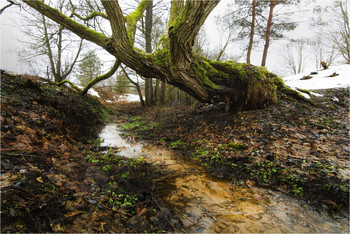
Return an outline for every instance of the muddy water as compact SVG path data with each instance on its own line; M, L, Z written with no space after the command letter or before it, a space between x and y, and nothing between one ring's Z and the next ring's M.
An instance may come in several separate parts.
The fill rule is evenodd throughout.
M310 232L349 232L348 217L334 219L325 213L318 212L303 202L280 193L255 187L249 184L239 186L229 181L212 178L206 174L202 167L193 164L180 159L181 152L171 151L164 148L140 143L131 143L122 138L117 124L108 124L99 136L104 140L103 146L116 147L122 147L120 155L133 158L144 156L146 160L163 165L170 173L159 180L163 193L163 199L168 203L168 208L176 211L185 227L183 232L255 232L291 232L295 233Z

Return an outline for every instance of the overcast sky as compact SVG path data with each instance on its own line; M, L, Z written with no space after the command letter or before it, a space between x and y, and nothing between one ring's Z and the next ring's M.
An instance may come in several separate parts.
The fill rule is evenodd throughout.
M22 73L29 72L28 64L23 63L17 53L26 46L20 40L26 40L26 38L21 32L18 25L20 21L18 14L21 10L16 6L12 6L5 11L0 17L1 43L1 59L0 63L2 69L12 71L18 73ZM216 48L222 40L223 42L226 35L220 36L214 18L218 15L220 16L225 9L226 4L228 0L222 0L217 7L216 7L207 20L205 25L207 34L208 34L209 46ZM275 41L271 44L267 61L267 68L274 72L279 72L281 69L280 59L281 47L286 43L286 39L283 40ZM296 38L307 37L316 33L310 27L307 22L313 11L309 11L296 15L296 21L300 23L298 28L293 33L289 33L288 36ZM253 51L252 58L252 63L255 65L260 65L261 61L263 45ZM335 0L316 0L316 3L322 3L322 5L332 5ZM312 9L313 4L307 5L304 4L303 10ZM235 48L231 46L226 53L234 53ZM5 5L6 1L2 0L0 3L0 8Z

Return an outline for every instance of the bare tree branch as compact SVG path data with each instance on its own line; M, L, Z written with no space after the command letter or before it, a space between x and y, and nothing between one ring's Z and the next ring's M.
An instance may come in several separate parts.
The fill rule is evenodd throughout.
M121 63L122 62L118 59L117 58L114 64L110 70L106 73L97 77L92 80L87 84L82 92L82 95L85 95L92 86L101 81L109 78L116 72L119 67Z
M41 1L37 1L23 0L23 2L51 19L56 22L62 25L66 28L70 30L82 38L90 41L104 48L110 52L111 48L106 45L108 38L103 34L95 31L73 20L69 17L65 15L58 10L53 8Z
M0 15L8 8L12 6L12 5L16 5L20 6L20 4L11 0L7 0L7 2L9 2L9 4L0 9Z

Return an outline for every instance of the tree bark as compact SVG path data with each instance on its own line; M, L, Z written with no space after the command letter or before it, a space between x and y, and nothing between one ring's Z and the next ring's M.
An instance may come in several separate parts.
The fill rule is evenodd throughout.
M265 67L266 63L267 56L270 43L270 36L272 24L273 14L273 12L275 4L275 0L271 0L270 3L270 10L269 14L267 27L265 37L265 43L262 60L261 66Z
M247 51L247 63L250 64L251 62L251 53L253 45L254 36L255 30L255 25L256 9L256 0L253 0L252 3L252 21L251 25L250 38Z

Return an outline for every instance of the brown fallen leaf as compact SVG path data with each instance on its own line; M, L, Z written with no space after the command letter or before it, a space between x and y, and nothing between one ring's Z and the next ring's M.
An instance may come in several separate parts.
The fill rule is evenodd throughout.
M137 208L137 216L141 216L147 212L147 208L143 208L143 210L141 206L140 208Z
M80 214L84 212L80 211L73 211L71 212L70 212L64 215L65 218L67 218L75 216Z
M42 177L37 177L36 179L38 182L43 183L43 181Z

